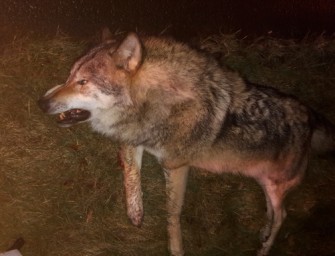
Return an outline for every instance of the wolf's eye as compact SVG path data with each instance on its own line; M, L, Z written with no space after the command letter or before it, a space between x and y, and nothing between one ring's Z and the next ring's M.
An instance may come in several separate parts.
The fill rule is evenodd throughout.
M77 82L79 85L85 85L88 81L84 79Z

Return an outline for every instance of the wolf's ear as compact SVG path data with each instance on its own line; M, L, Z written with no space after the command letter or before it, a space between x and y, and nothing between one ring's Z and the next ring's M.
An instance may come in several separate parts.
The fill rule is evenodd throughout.
M112 39L112 37L113 37L111 32L108 27L103 27L101 33L101 42L105 42Z
M117 49L113 54L113 57L115 62L117 66L131 73L132 73L136 72L140 65L142 60L142 45L138 36L134 33L129 33L125 39L122 42Z

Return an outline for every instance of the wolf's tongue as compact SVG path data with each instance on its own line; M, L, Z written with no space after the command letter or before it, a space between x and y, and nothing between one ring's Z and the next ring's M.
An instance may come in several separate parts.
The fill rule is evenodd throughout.
M57 119L57 123L62 126L70 126L82 121L84 121L90 117L90 112L85 110L79 109L72 109L65 112L60 113Z

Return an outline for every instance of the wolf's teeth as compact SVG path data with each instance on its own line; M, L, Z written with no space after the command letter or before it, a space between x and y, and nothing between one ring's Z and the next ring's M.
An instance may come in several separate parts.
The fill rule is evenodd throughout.
M63 112L59 115L59 119L62 120L65 118L65 113Z

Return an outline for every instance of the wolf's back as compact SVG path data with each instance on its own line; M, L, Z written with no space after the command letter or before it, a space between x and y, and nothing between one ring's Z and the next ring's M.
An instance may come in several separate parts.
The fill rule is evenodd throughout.
M321 115L313 111L312 113L313 117L314 131L312 137L311 145L313 150L314 151L319 154L329 153L331 152L335 152L335 125L331 123L328 119Z

